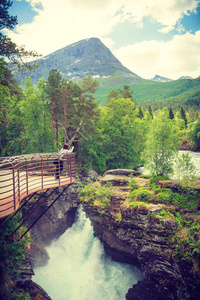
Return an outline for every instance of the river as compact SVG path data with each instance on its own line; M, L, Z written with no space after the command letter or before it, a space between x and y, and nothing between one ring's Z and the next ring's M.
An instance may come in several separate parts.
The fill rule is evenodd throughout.
M58 239L53 241L50 246L46 248L50 258L46 266L34 268L35 275L32 279L41 286L49 295L54 300L100 300L104 299L108 300L121 300L125 299L125 295L130 287L138 281L143 279L142 275L136 267L126 264L113 261L104 251L103 245L98 238L94 237L94 232L89 220L80 206L77 215L77 219L71 228L67 229L63 235Z
M195 174L196 176L200 176L200 152L197 152L185 151L182 150L178 152L179 157L182 153L189 153L189 154L191 158L191 162L194 164L195 168ZM149 174L148 169L147 171L144 167L140 167L140 169L139 169L141 173L145 174ZM173 177L172 175L172 178L175 178L175 176Z

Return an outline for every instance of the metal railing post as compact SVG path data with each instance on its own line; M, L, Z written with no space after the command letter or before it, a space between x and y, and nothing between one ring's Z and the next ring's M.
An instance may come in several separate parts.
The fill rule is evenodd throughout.
M16 208L16 196L15 181L15 170L12 164L12 168L13 182L13 193L14 207L14 211Z

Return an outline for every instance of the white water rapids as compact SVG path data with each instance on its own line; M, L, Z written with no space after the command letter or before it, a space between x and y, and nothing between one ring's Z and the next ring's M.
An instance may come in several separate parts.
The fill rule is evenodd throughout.
M123 300L129 288L139 280L142 280L142 275L136 267L126 264L119 263L112 260L105 253L102 245L98 238L94 237L94 232L89 219L86 219L85 215L80 206L78 213L77 219L71 228L67 229L65 233L57 240L53 241L51 245L46 248L50 257L47 265L40 267L34 269L35 275L32 279L41 286L49 295L54 300L113 300Z
M32 279L41 286L49 295L54 300L121 300L125 299L125 295L130 287L138 281L143 279L142 275L136 267L112 261L105 253L102 245L98 238L94 237L93 230L89 220L85 218L85 214L80 207L76 222L57 240L53 241L51 245L47 249L50 258L46 266L40 267L34 269L35 275ZM197 174L200 174L200 153L190 152L192 160L195 165Z

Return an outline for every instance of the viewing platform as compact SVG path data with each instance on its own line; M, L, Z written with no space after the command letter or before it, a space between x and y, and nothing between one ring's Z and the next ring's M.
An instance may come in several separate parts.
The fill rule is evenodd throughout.
M38 153L36 154L32 154L10 157L0 158L0 219L5 217L15 212L19 207L20 202L26 197L36 192L49 189L72 184L76 181L76 171L75 156L73 153L67 154L62 158L62 164L58 153ZM55 176L56 172L60 175ZM60 177L57 180L56 177Z

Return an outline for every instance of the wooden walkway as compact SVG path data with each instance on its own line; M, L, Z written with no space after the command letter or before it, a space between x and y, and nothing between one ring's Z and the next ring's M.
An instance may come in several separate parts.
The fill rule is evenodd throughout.
M76 181L76 167L74 154L68 154L64 156L62 160L63 166L63 170L60 170L60 159L57 153L48 153L44 154L34 154L5 158L0 161L0 219L11 214L17 210L21 201L27 196L39 191L72 184ZM61 173L59 179L55 179L55 172ZM53 163L57 161L57 164Z

